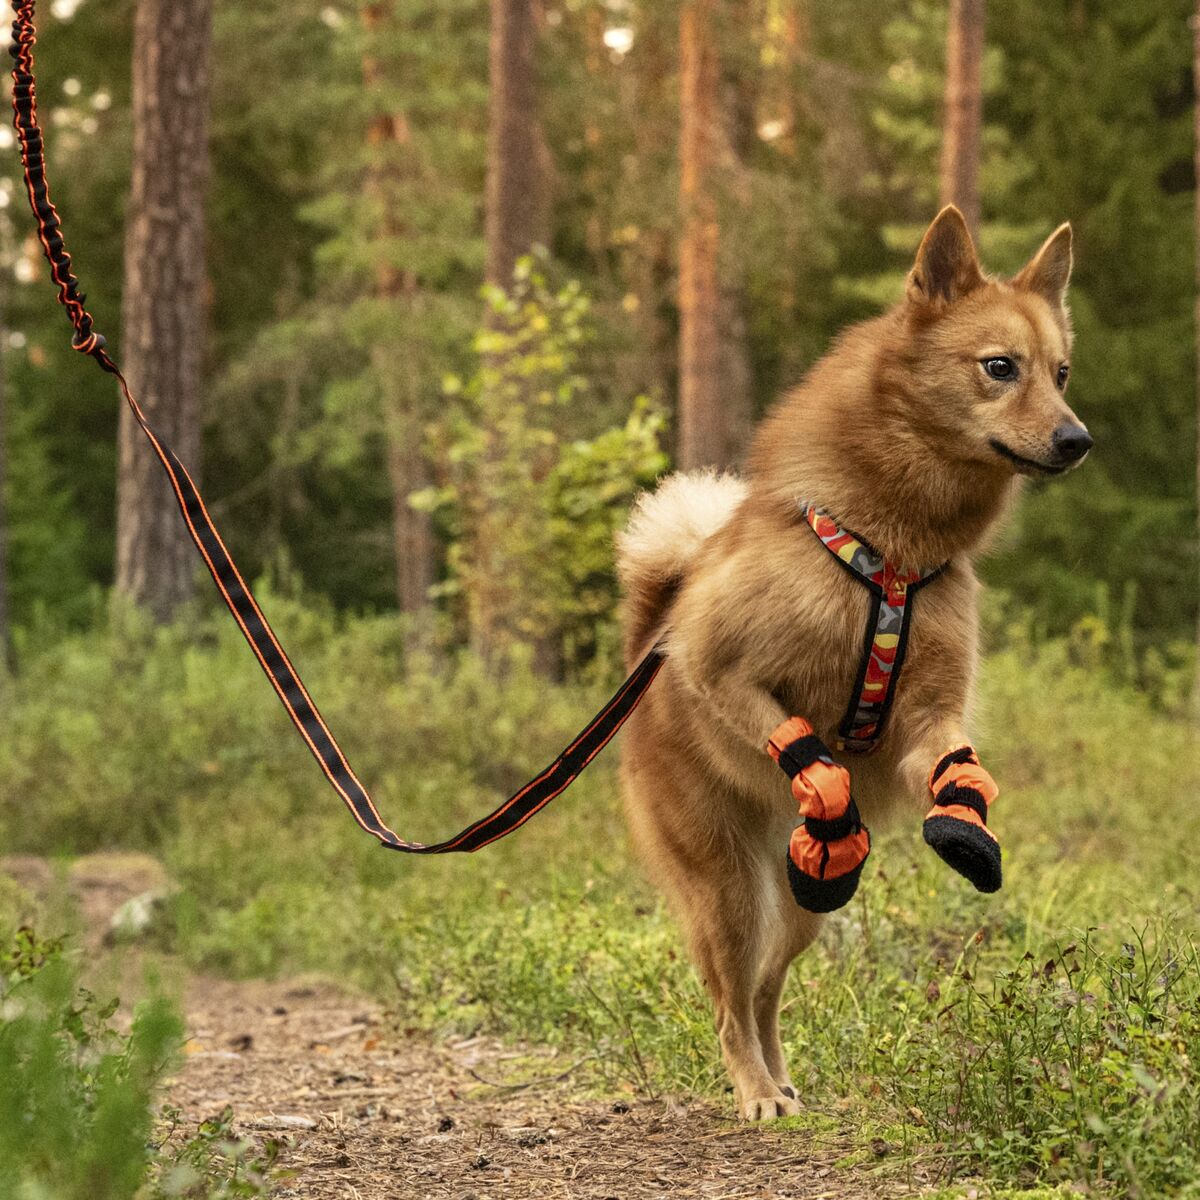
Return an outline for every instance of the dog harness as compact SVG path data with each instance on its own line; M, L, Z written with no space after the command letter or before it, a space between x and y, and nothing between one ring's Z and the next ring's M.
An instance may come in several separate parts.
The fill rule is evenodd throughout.
M800 505L807 523L836 561L871 593L871 601L862 654L850 702L839 727L835 748L858 753L868 753L877 746L895 695L905 654L915 593L942 574L949 563L924 571L899 568L872 548L864 539L840 527L830 515L809 501Z
M787 775L802 819L790 837L786 865L788 881L798 905L822 914L844 906L854 896L872 843L850 790L850 776L804 717L790 717L771 734L765 749ZM898 568L857 535L846 530L812 501L800 504L806 522L836 561L870 592L871 600L861 658L852 695L834 741L838 750L866 754L878 746L898 685L913 612L912 596L944 572L949 563L925 571ZM999 791L989 773L981 766L972 746L953 746L936 762L928 783L934 803L923 824L924 839L939 856L983 892L996 891L1002 881L1000 844L987 826L987 811Z

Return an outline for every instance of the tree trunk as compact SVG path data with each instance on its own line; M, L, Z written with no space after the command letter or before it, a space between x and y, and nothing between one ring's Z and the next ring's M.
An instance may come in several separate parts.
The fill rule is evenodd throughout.
M682 469L733 464L743 447L750 424L749 368L738 283L723 270L721 238L721 200L736 201L739 182L737 143L730 133L715 28L719 12L716 0L683 0L680 23L681 71L680 199L682 230L679 257L680 362L677 461Z
M129 384L153 426L196 477L200 466L202 361L205 338L205 202L209 162L208 135L212 0L137 0L133 44L133 167L126 228L121 355ZM193 593L196 560L165 475L123 403L120 411L116 588L163 622Z
M943 206L952 203L959 207L973 236L978 239L980 217L979 176L982 117L982 70L985 30L985 0L950 0L942 151L940 169L940 202Z
M0 290L0 661L4 668L11 669L13 665L11 620L9 599L8 564L7 447L7 367L6 358L8 338L7 312L8 308L8 288L3 286Z
M389 482L392 491L393 539L397 605L402 613L415 614L429 609L429 593L435 578L436 550L430 514L413 509L408 497L429 485L430 474L422 446L421 391L412 374L412 363L395 353L395 347L376 347L371 360L380 384ZM416 299L417 281L391 261L392 244L405 233L390 186L401 169L396 156L410 141L410 130L404 115L382 109L373 116L368 131L370 158L367 189L378 205L381 226L372 234L384 244L376 259L376 296L400 309L411 309ZM394 26L392 0L379 0L365 7L362 20L369 35ZM369 52L363 59L363 81L369 93L380 88L383 79L378 60Z
M535 63L536 26L534 0L490 0L491 24L489 55L489 127L486 187L486 278L489 283L506 289L510 286L515 262L529 251L545 228L545 153L537 112L536 70Z
M1194 113L1195 131L1194 135L1195 203L1194 251L1195 261L1195 298L1194 303L1197 407L1196 416L1196 483L1197 529L1200 534L1200 0L1197 0L1192 20L1194 47L1194 80L1195 98ZM1194 692L1194 716L1200 726L1200 611L1197 615L1197 650Z
M485 204L486 282L507 292L512 287L514 267L545 233L546 212L545 193L547 156L538 119L536 70L537 12L534 0L490 0L489 85L489 123ZM470 646L485 659L495 661L504 645L515 637L517 615L513 606L522 602L503 550L506 534L503 511L494 508L487 487L504 458L500 429L489 427L482 495L471 535L472 581L468 607ZM558 650L545 638L534 636L535 663L545 674L554 674Z

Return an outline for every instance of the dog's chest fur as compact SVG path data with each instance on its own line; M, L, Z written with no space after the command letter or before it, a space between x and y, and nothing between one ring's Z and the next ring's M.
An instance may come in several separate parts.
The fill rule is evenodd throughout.
M756 503L752 496L705 548L674 604L671 619L673 646L689 664L735 662L740 675L771 693L786 712L805 716L830 746L853 697L872 603L868 590L838 565L800 516ZM907 651L884 732L877 749L868 755L843 754L871 808L889 798L892 771L929 710L966 706L975 666L977 634L975 577L964 558L914 596ZM721 776L738 778L772 796L781 791L774 766L715 719L702 703L689 709L694 734Z

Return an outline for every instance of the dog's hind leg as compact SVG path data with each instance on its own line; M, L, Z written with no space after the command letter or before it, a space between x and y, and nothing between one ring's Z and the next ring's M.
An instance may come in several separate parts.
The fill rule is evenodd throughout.
M692 939L697 961L714 1002L717 1032L725 1062L733 1083L739 1115L748 1120L758 1120L793 1114L799 1110L793 1093L785 1093L778 1080L787 1080L776 1024L767 1027L774 1032L765 1043L762 1039L760 1016L770 1007L777 1014L779 990L784 971L763 977L763 945L766 931L747 922L722 920L717 909L718 920L705 922L706 928Z
M752 813L731 813L732 801L709 792L701 804L668 773L657 777L627 769L625 779L631 832L655 882L663 889L684 930L691 959L714 1004L716 1027L722 1052L734 1088L739 1114L754 1121L798 1112L796 1101L782 1093L765 1061L759 1034L759 992L772 942L771 924L778 920L774 896L783 867L781 848L786 842L786 827L765 838L755 826L762 821ZM779 1058L777 1045L770 1046L774 1057Z
M785 1058L780 1035L780 1002L791 962L814 941L819 931L823 917L798 907L787 884L784 872L780 871L776 889L778 906L768 931L769 937L755 998L755 1014L760 1045L767 1068L776 1084L786 1096L795 1097L796 1093Z
M683 881L675 900L685 922L693 959L714 1004L717 1030L722 1053L732 1081L739 1115L748 1120L770 1119L799 1111L794 1095L785 1095L777 1079L786 1077L775 1019L781 982L787 966L775 970L779 957L773 925L778 918L773 898L777 886L771 872L781 873L775 854L769 862L746 847L728 846L722 864L710 863L710 871ZM767 1042L763 1043L761 1015L771 1010Z

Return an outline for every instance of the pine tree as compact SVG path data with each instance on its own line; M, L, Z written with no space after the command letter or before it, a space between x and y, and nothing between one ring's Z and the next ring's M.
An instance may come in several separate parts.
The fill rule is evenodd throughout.
M518 258L528 253L536 241L545 237L545 148L540 132L535 60L536 32L534 0L490 0L491 15L489 60L490 116L486 201L487 282L507 290Z
M680 17L680 78L681 82L679 296L680 335L677 462L682 469L734 463L748 436L750 419L750 382L738 281L727 273L731 265L722 247L722 197L736 193L739 145L733 134L719 51L720 6L717 0L683 0Z
M1194 177L1194 343L1196 359L1196 452L1196 480L1197 534L1200 539L1200 0L1197 1L1191 20L1193 35L1193 80L1194 102L1193 107L1194 141L1193 151ZM1200 606L1197 610L1196 653L1194 695L1194 714L1200 722ZM1200 569L1200 555L1196 566Z
M397 600L400 611L413 614L426 610L435 576L435 543L429 514L412 507L409 497L430 485L430 475L423 448L423 430L419 383L409 368L379 343L372 348L372 362L380 383L388 475L392 491L393 531ZM404 224L388 179L401 169L405 150L411 145L411 132L406 116L384 104L372 115L368 130L369 163L367 181L383 240L390 241L404 237ZM414 274L382 256L376 270L377 298L408 314L413 309L418 283ZM363 20L369 36L382 32L396 34L394 4L380 0L363 8ZM381 67L370 48L363 61L363 81L369 92L379 92Z
M133 48L133 174L127 217L123 319L123 363L129 383L154 427L195 474L200 468L201 388L205 331L205 202L208 173L208 137L212 0L137 0ZM119 591L164 621L192 594L196 563L167 481L128 411L121 411L118 489L116 585Z
M982 76L985 29L985 0L950 0L946 57L946 77L939 193L941 205L954 204L961 210L974 237L978 240L980 217L979 174L981 147L983 95Z

